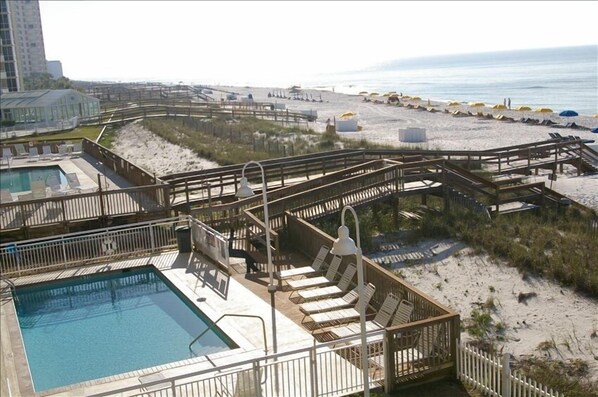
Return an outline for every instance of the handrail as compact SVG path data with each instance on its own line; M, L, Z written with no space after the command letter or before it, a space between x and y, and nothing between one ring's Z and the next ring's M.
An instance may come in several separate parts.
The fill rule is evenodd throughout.
M264 319L259 316L255 315L248 315L229 313L231 314L225 314L223 315L195 338L189 345L189 350L193 353L191 346L202 336L209 331L214 327L215 327L218 322L225 317L238 317L255 318L259 319L262 323L262 328L264 340L264 344L265 354L268 354L266 334L265 325Z

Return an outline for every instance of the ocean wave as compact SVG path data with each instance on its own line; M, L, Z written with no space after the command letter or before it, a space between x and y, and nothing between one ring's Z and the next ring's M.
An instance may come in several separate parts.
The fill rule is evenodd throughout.
M536 86L532 86L520 88L523 90L530 89L530 90L533 89L547 89L551 87L538 85Z

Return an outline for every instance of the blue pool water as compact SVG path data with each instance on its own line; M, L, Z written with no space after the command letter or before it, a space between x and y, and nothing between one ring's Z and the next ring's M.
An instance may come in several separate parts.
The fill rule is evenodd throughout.
M15 295L15 303L35 391L40 391L172 362L226 350L237 347L229 338L216 328L206 334L193 345L193 354L189 349L189 343L212 323L182 295L170 287L170 283L151 267L144 267L130 270L82 277L34 286L17 287Z
M56 165L57 166L35 167L14 168L8 169L4 169L0 171L0 185L2 189L7 189L12 193L16 193L31 190L31 181L40 180L46 181L49 176L54 175L57 177L61 184L66 184L67 182L65 175L60 167Z

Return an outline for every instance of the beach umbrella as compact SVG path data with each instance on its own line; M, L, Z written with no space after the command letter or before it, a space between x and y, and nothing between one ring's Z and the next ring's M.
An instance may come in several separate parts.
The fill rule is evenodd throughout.
M593 116L594 118L598 118L598 114L594 114Z
M507 109L507 107L503 104L497 104L493 106L492 105L492 109Z
M398 94L394 93L390 93L389 98L398 98L399 96Z
M552 109L548 108L539 108L535 110L535 112L544 113L551 113L553 112Z
M520 106L516 108L516 110L521 111L531 111L532 109L530 107L526 106Z
M460 104L460 102L456 101L449 101L447 105L448 106L459 106Z
M376 92L373 92L368 95L370 96L376 96L380 95Z
M566 117L571 117L578 116L578 113L572 110L566 110L559 113L559 116Z
M344 119L352 117L357 115L356 113L351 111L348 111L344 113L339 117L342 119Z
M357 95L368 95L368 92L366 91L362 91Z
M469 106L474 107L483 107L486 105L482 102L471 102L470 101Z

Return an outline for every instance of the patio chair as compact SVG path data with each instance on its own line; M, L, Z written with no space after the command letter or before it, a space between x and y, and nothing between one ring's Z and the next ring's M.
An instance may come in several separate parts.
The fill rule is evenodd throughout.
M329 312L315 313L305 317L301 322L304 323L306 318L311 318L315 326L313 332L317 329L327 324L332 325L345 323L353 321L359 318L360 314L358 309L362 299L367 308L376 288L373 284L369 283L365 288L364 296L359 298L354 308L349 308L330 311Z
M411 319L411 317L414 307L413 303L409 301L403 299L399 304L398 308L393 318L391 325L392 327L409 323Z
M37 180L35 181L31 181L31 190L33 195L33 199L40 199L45 198L47 197L46 190L46 185L45 181L41 180Z
M384 328L389 324L397 307L401 299L394 294L390 292L385 299L380 309L373 320L367 321L365 322L366 332L372 331ZM329 329L331 333L338 338L340 338L352 336L361 332L361 325L357 323L355 323Z
M342 259L343 258L339 256L335 256L331 262L329 267L325 275L297 280L289 280L287 284L293 291L289 297L289 300L295 291L302 289L312 288L332 284L338 272Z
M35 162L39 160L40 158L37 147L33 146L35 147L30 147L29 152L28 160L27 161L31 162Z
M322 245L317 255L310 266L306 266L285 270L277 272L277 279L282 280L293 277L316 273L321 271L321 269L325 262L324 261L330 249L328 246Z
M348 291L348 289L357 270L355 263L349 263L337 285L335 285L305 290L298 291L298 295L301 299L301 301L305 301L326 298L332 298Z
M15 143L14 148L16 152L16 157L24 158L28 156L29 154L27 150L25 148L23 144L16 144Z

